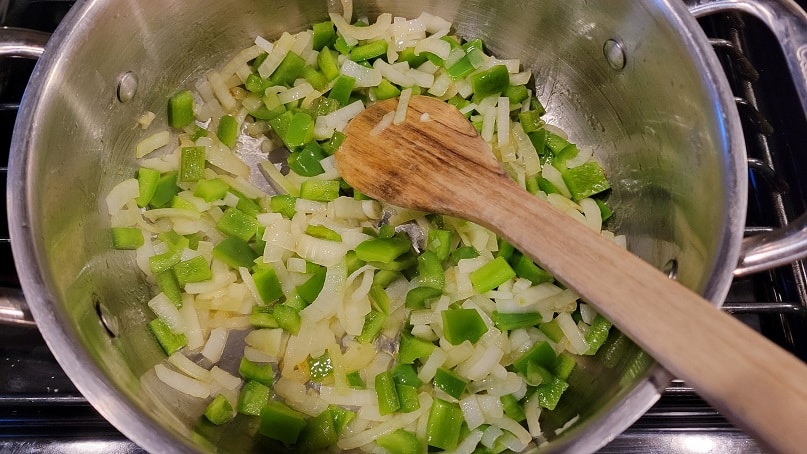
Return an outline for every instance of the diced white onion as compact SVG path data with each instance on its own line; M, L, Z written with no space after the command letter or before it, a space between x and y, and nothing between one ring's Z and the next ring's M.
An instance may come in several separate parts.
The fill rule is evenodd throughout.
M105 199L108 212L112 216L116 215L127 203L129 201L138 197L139 197L139 184L137 179L131 178L118 183L115 187L114 186Z
M167 360L180 371L193 378L204 382L208 382L211 380L211 376L210 372L189 359L180 352L176 352L169 356Z
M214 363L218 362L225 348L228 336L228 330L221 328L216 328L211 330L206 343L201 352L202 355L209 360Z
M135 149L135 156L139 159L169 144L170 140L170 134L168 130L164 130L153 134L137 143Z
M408 105L412 95L412 91L410 87L402 91L398 101L398 104L395 111L393 122L394 124L399 125L405 122L408 109Z
M193 397L202 398L207 398L210 394L210 386L207 384L195 379L169 369L161 363L154 366L155 372L159 380L174 389L182 393Z

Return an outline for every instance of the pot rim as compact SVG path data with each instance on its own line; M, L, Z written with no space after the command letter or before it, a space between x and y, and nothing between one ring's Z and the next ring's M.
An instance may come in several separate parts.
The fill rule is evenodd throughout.
M103 9L104 0L79 0L70 10L50 39L43 56L37 63L22 101L15 125L8 168L7 201L10 233L15 263L26 298L44 339L69 378L99 413L125 435L148 451L174 453L196 451L186 439L136 408L101 370L84 349L74 341L78 336L74 326L60 322L68 318L62 308L52 302L58 300L39 272L44 255L36 240L28 207L32 205L32 192L29 187L29 150L35 141L35 132L41 126L36 121L41 95L56 76L62 55L68 53L87 33L97 14ZM739 256L746 210L747 177L745 163L745 148L740 121L733 96L721 66L705 34L682 2L675 0L652 2L678 32L696 65L702 68L701 81L715 102L713 107L722 127L720 147L723 154L728 186L725 192L727 212L717 254L710 268L712 278L700 293L717 307L721 306L731 284L733 271ZM624 394L615 406L601 410L600 416L568 429L568 436L552 442L546 448L552 452L592 452L602 447L629 427L653 405L673 378L671 374L657 364L649 368L644 379Z

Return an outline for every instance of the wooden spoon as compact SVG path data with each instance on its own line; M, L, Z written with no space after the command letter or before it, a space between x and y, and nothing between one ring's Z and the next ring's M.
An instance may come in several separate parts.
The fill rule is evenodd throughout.
M336 153L337 168L345 180L359 191L397 206L460 217L492 229L580 295L673 374L689 383L700 395L734 423L776 452L803 452L807 447L807 366L792 355L630 253L603 239L599 234L522 189L508 177L476 130L453 106L430 97L415 96L410 99L405 122L377 131L377 126L385 114L395 111L399 101L394 99L375 104L353 119L345 130L347 138ZM429 119L421 122L424 113Z

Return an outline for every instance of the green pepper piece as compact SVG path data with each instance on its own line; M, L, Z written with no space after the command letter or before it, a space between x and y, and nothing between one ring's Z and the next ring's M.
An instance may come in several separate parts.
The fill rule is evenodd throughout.
M280 299L283 295L282 287L274 269L270 267L263 267L256 270L252 277L258 292L264 304L270 304Z
M425 54L423 53L416 55L413 47L405 49L399 53L398 60L400 62L407 62L411 68L416 68L424 63L428 60Z
M301 72L306 63L300 56L293 52L289 51L276 69L269 78L273 85L285 85L289 86L293 84Z
M438 229L430 229L427 235L426 249L433 252L436 256L438 260L442 261L447 260L451 252L451 243L452 235L450 231Z
M540 130L527 133L528 137L536 151L540 155L544 155L546 152L546 138L547 132L542 129Z
M292 152L287 159L288 164L290 169L301 176L310 177L322 174L325 171L319 161L327 156L321 146L315 141L310 141L304 145L303 149L297 152Z
M503 65L495 65L488 69L475 74L470 77L473 92L475 96L484 97L503 92L510 84L510 79L508 69Z
M465 77L476 69L472 64L468 56L466 55L456 62L451 67L447 68L447 72L451 78L455 80L464 78Z
M273 314L280 328L285 330L294 335L298 334L301 326L301 319L298 310L285 303L283 304L279 304L274 306Z
M605 342L611 329L612 323L600 314L597 314L586 333L585 338L586 341L589 346L589 350L584 354L589 355L594 355Z
M396 364L390 371L396 383L406 385L417 388L423 383L418 376L415 367L411 364Z
M383 435L375 439L376 444L390 454L419 454L424 451L420 441L414 433L401 429L397 429L396 431Z
M462 426L464 420L462 411L458 405L439 398L435 398L432 403L427 421L426 436L426 440L429 446L449 451L454 450L458 444Z
M360 371L352 371L346 375L347 382L350 387L356 389L365 389L366 385L359 372Z
M327 77L321 72L317 70L313 67L307 64L301 71L301 75L306 81L310 83L315 90L321 91L325 90L328 86L329 81Z
M316 382L320 382L327 377L333 374L333 365L329 354L326 350L321 356L314 358L309 356L307 360L307 364L310 372L311 380Z
M437 389L441 389L449 395L459 400L461 396L469 382L469 381L452 371L446 368L440 367L437 370L433 379L433 384Z
M246 89L250 92L261 95L272 85L270 81L262 78L256 74L249 74L246 79L244 84Z
M346 137L345 134L339 131L334 131L334 133L328 142L322 145L323 151L329 155L333 155L335 151L339 148Z
M340 434L351 421L355 418L356 414L355 412L351 411L335 405L329 405L329 410L334 423L334 427L337 434Z
M508 97L511 105L523 102L524 101L529 98L529 90L526 86L522 85L511 85L504 90L503 95Z
M313 237L330 241L341 242L342 238L339 233L331 229L324 226L320 225L309 224L305 230L305 234L309 235Z
M511 394L507 394L500 397L504 412L506 416L518 422L524 421L526 418L523 408L519 403L517 399Z
M181 261L182 253L182 249L174 247L163 253L154 255L149 258L149 263L151 271L156 274L169 270L175 265Z
M238 135L238 121L231 115L224 115L219 119L219 123L217 129L217 136L222 143L228 147L231 148L235 146Z
M200 180L204 177L205 163L205 147L201 146L195 146L191 147L185 147L181 148L180 167L178 180L182 182L192 182Z
M289 195L283 194L270 197L270 207L272 211L282 214L285 218L291 219L296 213L295 205L296 203L296 197Z
M377 86L371 87L370 91L378 101L383 100L394 98L400 95L401 92L399 88L386 79L382 79L381 83Z
M268 53L266 52L261 52L252 62L250 65L251 68L253 73L257 73L259 68L268 57Z
M552 132L546 131L545 134L545 148L552 152L552 156L559 154L563 150L571 145L572 145L569 141L558 135Z
M522 375L524 375L526 383L531 386L537 386L543 383L549 383L553 377L550 371L543 367L532 361L527 362L526 372Z
M539 406L550 410L555 409L563 393L569 387L568 383L557 377L553 377L550 381L542 383L536 388L535 395L538 400Z
M182 306L182 290L177 280L176 276L172 270L166 270L155 275L160 291L165 294L168 298L175 306L180 307Z
M169 356L187 345L187 337L181 333L176 333L171 330L167 324L160 319L157 318L149 322L148 326L150 330L154 335L162 349Z
M561 172L563 179L572 195L573 201L578 201L591 196L602 192L610 188L610 184L606 178L603 168L596 161L590 161L578 166Z
M402 333L401 335L398 356L398 362L402 364L413 364L416 359L423 359L428 357L432 353L436 346L430 342L416 337L410 334Z
M537 325L542 321L542 317L540 313L502 313L494 311L492 317L496 327L503 331L509 331L521 328L532 327Z
M142 231L138 228L130 227L114 227L110 229L113 248L121 250L133 250L137 249L144 244L144 239Z
M240 210L234 207L229 207L224 213L215 227L224 234L236 237L246 242L256 235L258 223L256 218L247 214Z
M442 291L445 285L445 273L443 269L441 261L434 252L427 250L417 257L418 263L418 283L419 287L431 287Z
M239 365L239 375L248 381L254 381L268 387L271 386L274 380L274 372L271 364L260 364L252 361L246 358L242 358Z
M329 81L336 79L340 73L336 55L332 50L325 48L320 51L317 57L317 62L320 69Z
M479 254L477 250L471 246L462 246L451 252L450 256L451 262L455 267L461 259L465 259L478 258Z
M549 370L554 364L556 360L556 356L554 351L547 341L540 341L534 345L513 362L513 367L517 372L526 373L528 364L531 361Z
M379 412L382 416L388 414L398 411L401 406L395 386L395 383L390 372L387 371L377 374L374 380L375 384L375 390L378 400Z
M525 133L529 133L538 131L542 129L545 123L540 117L541 117L539 112L534 110L529 110L524 112L520 112L518 116L519 121Z
M193 192L194 196L201 198L207 202L211 202L222 199L230 188L228 184L219 178L213 178L215 179L203 180L198 181Z
M347 42L343 36L338 36L334 43L333 48L343 55L349 55L350 51L355 46L348 45Z
M611 218L614 212L605 202L599 199L594 199L600 209L602 222L604 222Z
M295 112L292 117L285 135L283 139L285 144L291 149L292 148L300 147L313 140L314 128L314 119L307 112Z
M444 310L441 314L443 322L444 338L453 345L458 345L467 340L475 344L488 330L487 326L477 310L473 309L450 309Z
M269 120L269 123L272 128L277 134L285 144L287 133L291 124L291 122L295 115L293 111L288 110L273 118Z
M363 344L372 343L378 336L381 332L386 321L387 317L383 312L372 310L365 316L365 321L360 335L356 337L356 341Z
M400 407L399 411L403 413L408 413L420 409L420 404L418 396L418 388L400 383L396 383L395 386L396 391L400 403Z
M535 285L547 282L551 282L554 280L553 276L534 263L531 259L519 253L519 254L511 259L511 263L513 263L513 269L519 277L530 280Z
M569 354L565 352L561 352L558 356L551 372L559 378L566 381L577 364L576 360Z
M207 420L216 425L222 425L233 419L235 415L235 411L230 403L224 395L220 394L209 403L205 410L204 415Z
M480 293L485 293L496 288L501 284L516 276L515 272L503 257L496 257L496 258L470 273L470 279L474 290Z
M304 414L292 409L282 402L270 400L263 408L260 412L260 423L258 431L262 435L289 445L296 443L302 431L306 425L306 419Z
M411 244L407 239L396 237L390 238L374 238L366 240L359 244L355 250L358 258L367 262L376 262L389 263L409 251Z
M176 185L178 173L177 171L170 171L161 175L157 182L157 184L153 195L149 203L150 206L154 208L159 208L163 207L171 201L175 195L179 193L182 190Z
M180 129L191 124L194 120L194 101L192 93L188 90L184 90L177 93L170 98L168 104L168 122L171 127L178 129Z
M402 276L401 272L390 270L377 270L373 278L373 285L379 286L382 288L386 288L393 282Z
M335 180L306 180L301 184L300 193L300 197L304 199L318 201L327 202L335 200L339 195L339 181Z
M330 409L326 409L318 415L308 421L307 425L303 428L298 441L299 452L306 453L315 453L326 452L329 447L335 445L338 440L338 433L334 423L334 419Z
M301 298L305 301L306 304L311 304L319 295L324 285L327 269L321 266L317 266L317 268L311 273L311 277L309 278L302 284L297 287L297 292Z
M324 47L328 46L334 42L336 38L336 33L334 29L334 24L330 21L323 21L325 22L315 23L312 28L313 32L312 46L314 50L319 51L323 50Z
M549 339L556 343L561 341L565 336L556 318L545 323L542 323L539 327L540 331L544 333Z
M371 41L354 47L350 50L349 57L352 60L357 62L369 60L387 54L388 44L386 40L382 39L381 40Z
M425 286L427 287L416 287L408 291L405 300L405 307L411 309L423 309L428 307L427 302L431 299L436 298L442 295L442 289Z
M249 324L258 329L263 328L280 328L272 313L272 307L266 306L254 306L252 312L249 317Z
M238 269L240 267L251 268L254 264L257 255L253 249L244 241L236 237L227 237L219 243L213 248L212 255L234 269Z
M343 106L349 104L350 96L355 85L355 78L344 75L339 75L336 79L333 86L328 95L328 98L336 100Z
M155 170L142 167L138 171L138 176L139 196L135 199L138 206L142 208L148 205L155 193L160 176L159 172Z
M385 290L382 286L376 284L372 284L370 288L369 294L369 298L373 308L385 314L389 314L390 307L390 303L389 298Z
M206 281L212 279L212 272L205 259L203 256L197 256L190 259L180 262L173 266L173 270L178 282L181 287L185 287L185 284Z

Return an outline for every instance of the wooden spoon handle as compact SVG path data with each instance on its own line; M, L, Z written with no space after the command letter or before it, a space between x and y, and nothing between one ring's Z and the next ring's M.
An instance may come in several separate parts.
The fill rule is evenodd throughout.
M645 262L621 248L602 240L597 233L523 190L505 178L501 178L500 190L470 208L468 213L477 213L475 221L493 229L538 263L564 278L563 283L578 292L582 298L595 304L600 312L671 372L694 387L700 395L740 428L755 436L773 450L780 452L803 452L807 447L807 431L803 426L807 408L807 365L734 318L713 307L703 298L668 278Z

